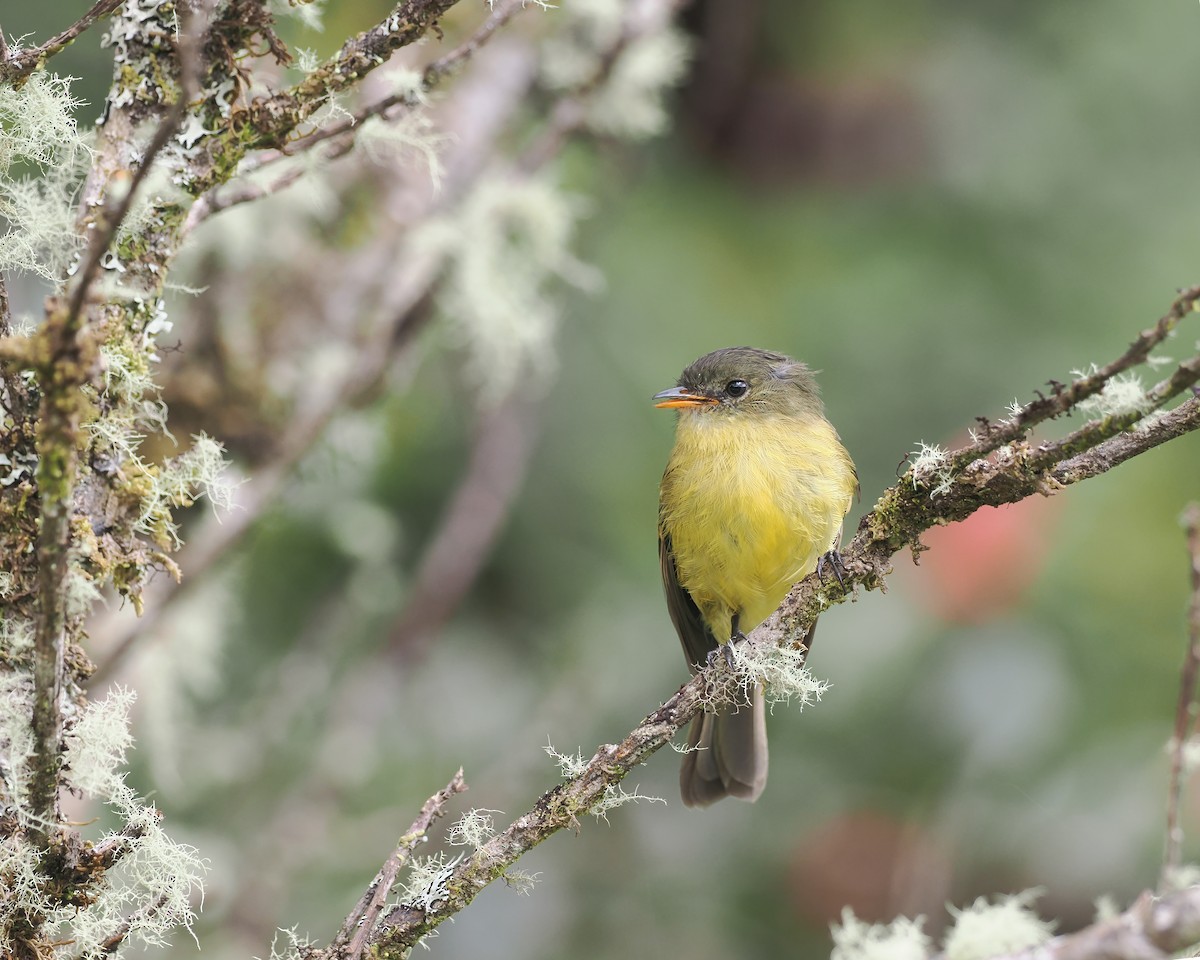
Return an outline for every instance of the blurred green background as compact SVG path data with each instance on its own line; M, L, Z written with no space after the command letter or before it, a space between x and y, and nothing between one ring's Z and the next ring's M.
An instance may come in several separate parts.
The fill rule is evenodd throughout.
M444 337L429 336L413 386L344 421L218 579L175 613L121 678L139 690L134 780L212 863L198 937L207 958L265 956L276 926L327 940L422 802L462 764L471 788L464 803L518 816L558 775L543 746L585 754L622 736L686 677L661 597L655 543L657 480L671 442L672 418L648 402L691 359L716 347L744 343L790 352L818 368L829 414L858 465L864 491L850 530L919 441L946 442L1073 370L1112 359L1200 273L1196 43L1200 5L1188 2L1058 4L969 0L717 1L687 11L697 46L693 73L674 101L675 131L643 149L572 149L564 185L590 201L580 256L605 274L603 292L566 298L553 385L528 387L540 412L537 448L512 514L467 602L421 652L400 660L383 652L423 549L466 461L473 415ZM947 902L1044 885L1040 909L1067 929L1088 921L1100 894L1126 901L1157 878L1166 792L1166 753L1185 637L1187 567L1178 515L1199 494L1197 440L1188 437L1052 499L940 533L919 569L900 556L886 596L868 595L825 616L810 667L832 685L821 705L771 717L772 778L760 802L686 811L677 800L677 755L663 750L630 784L668 804L642 802L552 839L520 864L542 881L526 899L497 883L429 945L442 958L826 956L829 924L847 903L868 920L922 911L936 934ZM80 94L99 104L108 69L93 36L55 66L83 77ZM369 24L386 3L335 3L318 48ZM64 11L47 5L3 12L6 32L47 32ZM173 951L191 956L196 945L180 935ZM1179 354L1198 336L1185 326Z

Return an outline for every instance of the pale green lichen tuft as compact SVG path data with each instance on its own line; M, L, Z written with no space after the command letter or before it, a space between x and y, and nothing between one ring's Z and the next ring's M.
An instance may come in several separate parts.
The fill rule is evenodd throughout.
M443 172L439 150L445 139L436 132L437 128L427 111L428 100L421 75L413 70L390 70L385 78L391 85L391 95L401 98L408 108L388 120L378 116L370 117L361 124L355 138L355 149L375 163L396 166L415 160L426 170L434 189L440 188Z
M484 845L495 833L493 814L502 812L483 808L473 808L464 814L446 830L446 840L450 845L478 848Z
M767 705L779 703L790 704L797 700L801 708L819 701L828 687L828 682L815 678L806 667L807 650L769 644L733 643L729 649L733 669L742 681L745 694L761 685Z
M940 445L921 442L918 450L914 456L909 474L914 490L927 487L931 499L948 492L954 479L953 473L949 466L949 455Z
M559 768L560 776L565 780L573 779L583 773L587 767L587 762L579 752L570 755L561 753L548 742L543 750L554 759Z
M627 790L619 784L613 784L606 787L601 798L589 811L596 818L608 822L608 812L623 805L644 801L655 803L668 804L665 798L639 793L640 788L635 786L632 791Z
M1001 954L1014 953L1043 943L1052 936L1054 924L1040 919L1030 907L1041 892L1035 889L999 898L994 904L981 897L968 907L960 909L949 908L956 920L944 939L943 948L946 960L981 960Z
M154 537L159 543L178 542L177 529L172 513L173 508L190 506L199 496L205 496L215 508L229 508L232 503L232 486L223 478L226 465L223 445L204 434L193 436L193 446L182 454L164 462L158 470L149 474L150 481L135 528Z
M605 80L590 92L585 107L587 125L600 134L639 140L663 132L670 120L664 105L665 94L683 78L687 67L690 47L685 35L667 23L660 27L639 32L626 43L608 70ZM630 12L629 5L615 0L572 0L558 15L562 26L543 43L541 66L543 82L553 90L588 88L604 71L610 51L620 46Z
M468 374L479 385L484 401L498 399L519 382L544 378L552 367L553 341L560 309L550 290L557 280L583 288L596 288L600 277L573 256L570 246L580 213L579 203L546 180L511 179L496 175L483 179L454 215L439 219L420 231L413 241L418 250L432 251L444 265L446 280L438 303L452 323L456 342L466 351Z
M73 111L81 104L70 93L72 79L38 70L22 86L0 85L0 218L8 227L0 237L0 272L19 271L33 273L52 282L62 282L82 243L75 229L76 198L90 153L85 139L76 128ZM29 169L36 175L14 176L14 169Z
M931 940L922 930L924 917L912 919L901 917L888 924L869 924L857 918L849 907L844 907L841 922L832 926L832 935L834 943L831 960L926 960L930 953Z
M533 873L520 869L515 868L506 871L502 874L502 878L507 886L519 895L526 896L530 895L538 882L541 875L540 873Z
M306 935L301 935L296 927L290 928L278 928L272 940L270 953L266 960L297 960L308 955L311 949L319 943ZM263 960L256 956L253 960Z
M92 796L110 797L119 793L124 785L122 770L127 753L133 742L129 727L129 713L136 698L134 691L121 687L113 687L105 699L90 704L65 738L66 746L64 757L68 781L74 788Z
M1084 399L1077 404L1077 408L1083 415L1100 418L1147 412L1152 406L1138 375L1132 372L1115 376L1107 381L1100 392ZM1082 371L1072 371L1077 376L1084 376Z
M270 0L268 7L271 12L276 18L289 17L293 18L306 28L315 31L322 31L324 27L323 17L325 12L323 0Z
M24 790L29 778L30 761L35 750L30 719L32 715L34 687L32 675L23 671L0 672L0 757L4 757L0 769L3 775L0 779L0 793L5 799L5 804L21 811L25 804ZM32 646L33 632L31 624L28 633L28 643Z
M451 894L446 885L456 868L463 858L462 853L449 858L445 853L440 852L429 857L415 857L410 861L407 876L398 893L398 903L417 906L426 911L433 910L439 902L447 900Z
M640 793L637 787L630 791L625 790L618 782L607 786L598 802L590 808L589 812L598 819L608 820L607 813L611 810L623 805L644 800L653 803L666 803L665 799ZM549 743L542 749L556 761L563 780L572 780L580 776L587 770L589 762L582 757L581 753L565 754L558 751Z
M119 827L98 840L99 844L118 844L124 849L116 864L88 886L88 903L62 902L52 888L48 889L39 869L42 853L14 833L0 844L0 879L6 894L0 901L0 928L7 929L22 916L41 916L57 941L71 946L70 956L85 958L111 956L104 942L126 923L129 931L122 946L160 946L179 928L189 929L195 917L192 901L200 898L206 865L191 846L175 842L163 831L158 812L127 787L122 770L131 741L127 720L134 694L118 687L102 701L89 703L65 733L64 772L72 790L105 804L119 821ZM6 758L3 767L6 803L18 817L32 822L15 785L25 782L32 744L28 718L33 696L32 679L19 673L0 674L0 749Z

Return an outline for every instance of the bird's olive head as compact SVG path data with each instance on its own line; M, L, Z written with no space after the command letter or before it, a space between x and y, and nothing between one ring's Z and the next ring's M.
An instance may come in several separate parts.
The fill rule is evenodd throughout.
M656 407L701 413L720 413L765 416L789 416L822 415L822 406L813 374L805 364L781 354L748 347L734 347L715 351L696 360L683 371L676 386L655 395Z

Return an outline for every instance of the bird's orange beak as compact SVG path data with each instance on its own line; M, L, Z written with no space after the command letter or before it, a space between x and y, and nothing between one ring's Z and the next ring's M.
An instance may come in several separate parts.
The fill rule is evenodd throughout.
M656 408L691 408L716 404L718 400L712 397L681 386L677 386L660 392L654 395L655 404Z

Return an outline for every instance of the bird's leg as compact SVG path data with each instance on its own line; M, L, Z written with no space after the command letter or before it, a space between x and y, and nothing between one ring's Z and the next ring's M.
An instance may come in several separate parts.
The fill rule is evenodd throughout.
M826 579L826 568L830 569L841 587L845 588L844 575L846 571L840 552L834 549L821 555L815 568L819 578L822 582Z
M735 643L748 640L747 636L739 630L740 613L734 613L731 618L731 627L729 641L721 643L708 653L706 664L711 667L719 655L723 657L727 666L732 669L734 665L732 646Z
M727 666L732 670L734 666L733 651L733 644L739 642L745 642L748 638L739 628L740 612L734 612L731 618L731 631L729 642L722 646Z

